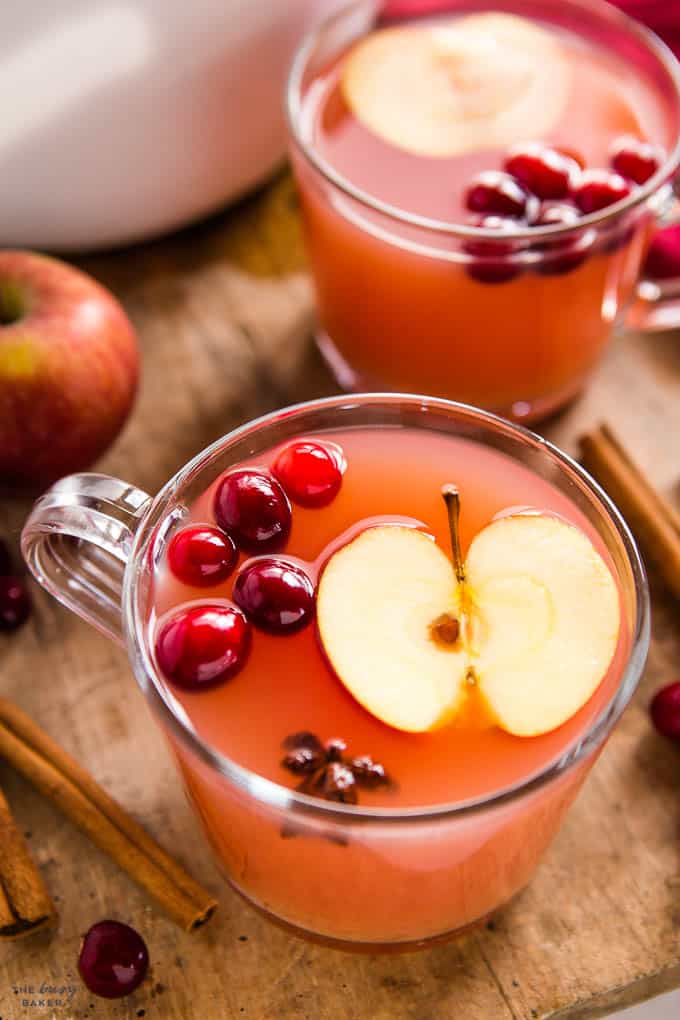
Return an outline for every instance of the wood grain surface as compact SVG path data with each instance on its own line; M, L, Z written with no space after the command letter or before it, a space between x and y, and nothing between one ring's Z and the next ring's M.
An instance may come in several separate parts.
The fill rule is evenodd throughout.
M2 694L14 699L96 775L97 779L219 896L221 909L204 931L186 936L164 918L123 874L21 780L0 765L0 779L61 914L60 929L0 950L0 1018L146 1018L157 1020L403 1020L531 1020L548 1017L591 1018L680 983L680 763L679 752L651 731L646 708L652 690L680 674L678 606L655 585L653 647L642 687L606 749L529 889L485 928L454 943L404 956L349 955L298 941L258 916L223 884L122 652L36 590L36 614L22 632L0 642ZM260 195L226 214L164 241L80 262L122 299L139 332L144 358L143 384L135 412L121 438L98 467L153 492L190 456L240 422L287 403L335 391L311 341L313 309L291 183L284 174ZM680 335L627 336L614 343L587 394L544 430L572 453L579 432L606 417L660 489L677 501L680 472ZM152 976L129 998L114 1003L88 995L76 973L80 934L104 916L132 923L146 938L152 959ZM1 527L16 537L27 508L25 501L3 498Z

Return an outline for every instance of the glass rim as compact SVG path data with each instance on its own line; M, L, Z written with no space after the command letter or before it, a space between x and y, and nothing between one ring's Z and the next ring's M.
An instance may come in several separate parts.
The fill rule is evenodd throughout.
M284 103L287 122L292 140L312 167L332 185L360 204L395 221L435 233L463 238L508 239L502 230L485 228L419 215L382 200L355 185L315 151L315 147L304 138L301 128L302 115L301 82L309 56L328 29L352 12L371 5L376 7L376 0L351 0L321 21L307 33L295 52L286 82ZM680 163L680 129L675 143L664 162L645 184L637 187L626 197L600 211L581 217L576 224L562 225L530 226L512 233L513 240L528 241L546 237L558 237L607 223L656 196L663 186L669 183ZM680 63L666 44L652 31L609 3L595 3L591 0L559 0L561 7L569 6L593 11L605 21L609 21L636 37L663 67L674 85L680 120Z
M124 576L122 604L123 627L128 654L138 683L148 701L175 737L206 765L256 801L282 811L291 811L344 825L430 822L474 814L503 805L536 791L580 763L606 739L629 702L636 688L646 661L650 637L650 606L646 574L635 542L622 514L602 489L576 461L546 439L499 416L459 402L412 394L388 393L367 393L314 399L279 409L239 426L204 449L175 474L155 496L136 532ZM142 573L137 564L144 562L161 521L168 519L168 506L178 491L196 477L210 460L243 438L283 419L300 418L317 410L344 410L381 404L454 414L466 420L508 434L552 459L560 469L575 475L598 506L598 510L613 523L633 577L636 602L629 655L613 694L589 726L555 759L531 775L496 792L472 798L421 807L369 807L333 803L304 794L266 778L237 763L201 737L187 720L180 717L163 694L145 635L147 624L139 610L137 599L138 582Z

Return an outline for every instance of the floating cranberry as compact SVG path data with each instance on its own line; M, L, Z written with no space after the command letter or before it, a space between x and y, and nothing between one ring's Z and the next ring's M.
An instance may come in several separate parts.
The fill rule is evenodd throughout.
M156 641L156 655L159 666L164 675L177 686L189 690L203 690L228 680L242 669L247 659L251 642L251 628L241 610L233 606L214 604L197 604L176 614L162 626Z
M651 717L654 725L661 734L675 741L680 741L680 680L662 688L655 694L650 706Z
M658 149L650 143L638 139L632 136L626 136L614 142L611 149L610 164L614 171L623 177L629 179L639 186L647 182L659 168L663 159Z
M0 631L12 631L17 629L30 617L31 607L30 595L27 588L21 579L12 575L0 576Z
M294 563L274 558L262 558L247 563L241 568L234 583L233 598L258 628L274 634L288 634L299 630L309 622L314 612L314 585L303 569Z
M535 270L544 275L562 275L577 267L585 260L587 252L579 247L579 239L569 235L567 238L542 239L535 242L534 248L545 254L542 260L535 265ZM578 211L572 206L564 203L545 204L536 222L535 226L553 226L572 227L578 224L580 217Z
M483 172L473 179L468 188L465 197L466 207L471 211L483 214L493 214L521 219L526 215L529 196L524 189L514 177L501 171L492 170Z
M247 468L230 471L220 483L215 496L214 511L218 525L230 534L242 549L255 553L271 552L283 547L289 535L292 521L290 503L280 484L268 471Z
M538 143L528 143L511 150L504 163L504 169L516 179L529 191L541 199L564 199L576 184L580 173L580 167L574 160L557 150Z
M582 213L587 214L597 212L627 197L630 193L630 186L623 177L616 173L605 170L594 169L585 171L582 175L579 182L572 192L572 198Z
M512 279L520 273L520 266L507 257L517 251L517 241L510 238L518 231L516 222L507 218L496 216L484 216L478 221L477 226L485 229L498 231L508 235L508 240L501 238L483 238L466 240L463 245L464 252L473 257L465 262L465 269L472 278L485 283L500 283Z
M4 540L0 539L0 575L4 576L10 574L12 569L11 558L8 546Z
M680 277L680 227L669 227L657 233L653 239L644 264L644 275L657 280L671 279Z
M235 543L229 535L217 528L204 525L185 527L174 535L168 547L168 561L170 569L176 578L185 584L202 587L217 584L226 579L235 567L238 555Z
M78 962L79 971L87 988L96 995L107 998L117 998L130 994L140 985L147 973L149 962L148 950L142 937L130 926L113 920L104 920L93 925L84 936Z
M285 490L290 499L301 506L315 508L325 506L337 496L341 486L346 463L341 447L331 442L304 439L292 442L282 449L275 460L272 471Z

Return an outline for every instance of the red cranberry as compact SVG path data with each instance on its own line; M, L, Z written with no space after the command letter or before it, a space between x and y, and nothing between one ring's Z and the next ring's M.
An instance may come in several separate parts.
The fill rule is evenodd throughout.
M661 154L657 148L648 142L642 141L632 136L626 136L614 142L611 149L610 164L614 171L638 185L642 185L658 170L662 160Z
M220 483L215 496L214 510L218 525L229 533L241 548L252 553L272 552L282 547L289 536L292 518L289 500L278 482L269 472L248 468L243 468L228 472Z
M644 264L644 275L657 280L671 279L680 277L680 226L666 228L656 234L653 239Z
M78 961L79 970L84 983L91 992L104 998L118 998L131 993L140 985L147 973L149 962L148 950L142 937L130 926L113 920L104 920L92 926L84 937Z
M0 630L7 631L12 631L20 627L30 616L31 608L31 602L29 592L22 580L12 575L0 576Z
M473 179L466 192L465 200L467 208L474 212L485 214L489 213L516 218L521 218L525 216L529 196L515 178L504 172L492 170L483 172Z
M322 507L331 502L339 492L346 463L342 449L336 443L306 439L292 442L281 450L274 463L272 470L290 498L297 504L307 507Z
M234 568L237 560L237 552L235 544L230 536L217 528L204 525L185 527L174 535L168 547L168 561L170 569L176 578L186 584L196 586L216 585L227 578Z
M571 236L567 238L537 240L534 247L545 254L542 260L535 265L535 270L542 275L562 275L577 267L585 260L587 252L578 247L578 238ZM565 203L546 204L536 221L535 226L554 226L571 227L578 224L580 217L578 211L572 206Z
M165 676L176 685L187 690L203 690L228 680L242 669L247 659L251 642L251 627L240 609L229 605L197 604L176 614L162 626L156 641L156 655L159 666Z
M603 209L627 197L630 192L630 186L619 174L604 170L595 169L585 171L572 193L572 198L582 213L587 214L593 213Z
M314 613L314 585L302 568L293 563L281 559L263 558L245 564L239 572L234 583L233 596L234 600L260 629L276 634L291 633L299 630L308 623Z
M10 574L12 569L11 558L8 546L4 540L0 539L0 575L3 576Z
M508 235L508 240L483 238L466 240L462 246L465 253L474 257L465 262L465 269L472 278L485 283L500 283L511 279L518 275L521 270L519 265L506 257L517 251L517 241L509 238L518 230L515 220L496 216L484 216L478 221L477 226L486 229L498 231Z
M654 725L661 734L675 741L680 741L680 680L662 688L655 694L650 706L651 717Z
M516 179L528 190L541 199L561 199L566 197L577 182L581 170L574 160L562 153L539 143L529 143L512 149L504 163L504 169Z

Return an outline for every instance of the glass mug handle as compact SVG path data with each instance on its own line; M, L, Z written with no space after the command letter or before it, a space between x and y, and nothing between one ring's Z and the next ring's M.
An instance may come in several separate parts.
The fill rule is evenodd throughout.
M134 534L151 501L148 494L123 481L101 474L86 473L64 477L37 500L24 527L21 539L22 553L33 575L41 585L64 605L118 643L123 644L121 599L124 570L130 554Z
M624 324L627 329L651 332L672 329L680 327L680 277L672 279L656 280L643 278L638 282L636 294L625 315ZM660 230L680 224L680 176L675 179L672 193L656 215L656 228Z

